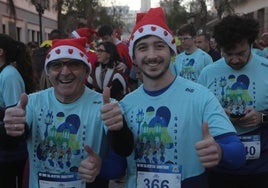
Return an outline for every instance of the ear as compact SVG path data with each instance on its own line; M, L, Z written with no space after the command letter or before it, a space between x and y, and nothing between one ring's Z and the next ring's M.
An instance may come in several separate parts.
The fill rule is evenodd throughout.
M90 75L92 71L92 69L91 71L92 67L91 68L91 70L88 66L84 65L85 67L85 71L86 77L87 79Z

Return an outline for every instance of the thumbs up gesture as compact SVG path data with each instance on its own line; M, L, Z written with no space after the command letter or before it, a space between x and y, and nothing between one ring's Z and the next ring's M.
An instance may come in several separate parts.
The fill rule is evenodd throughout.
M92 148L87 145L84 148L85 150L88 154L89 155L86 159L82 160L78 169L79 174L82 179L87 182L89 182L89 183L94 181L96 177L99 173L101 168L101 163L102 163L101 159L92 149Z
M220 146L214 139L210 134L208 127L208 123L206 122L204 122L202 126L203 136L203 140L200 141L196 143L195 148L201 162L205 168L208 168L216 166L220 162L222 155L222 151Z
M120 130L123 126L123 116L119 105L118 102L111 102L110 99L110 88L106 87L103 91L103 104L104 104L101 109L101 115L102 119L109 130L113 131Z
M23 93L20 98L20 100L18 104L16 106L6 109L5 114L4 121L6 132L8 135L13 136L20 136L24 133L25 129L25 121L26 123L25 116L26 112L25 110L28 100L28 96L24 93Z

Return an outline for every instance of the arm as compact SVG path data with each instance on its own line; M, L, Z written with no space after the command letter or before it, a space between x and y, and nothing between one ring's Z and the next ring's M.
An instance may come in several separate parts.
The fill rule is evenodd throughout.
M124 119L121 109L118 103L119 102L110 102L110 90L109 88L105 88L103 92L103 96L104 104L101 109L101 117L108 129L108 137L115 152L119 154L120 155L126 155L126 156L130 155L133 149L134 145L133 133L131 131L128 127L125 120Z
M268 112L266 111L257 111L252 107L246 107L244 111L245 115L241 117L233 118L230 115L230 111L229 113L228 109L225 109L226 114L230 117L229 118L234 125L242 127L253 127L258 126L264 124L265 126L268 122L268 115L267 117Z
M262 125L263 125L267 126L268 124L268 110L263 110L265 111L260 111L261 115L261 121Z
M25 120L25 111L24 109L28 99L26 94L22 94L21 101L16 106L10 107L5 110L4 123L3 121L0 125L0 142L3 148L15 148L21 141L26 139L28 135L29 131L29 127L26 125Z
M241 167L246 161L246 151L244 146L239 139L235 133L229 133L227 134L226 134L215 137L216 142L219 144L222 150L222 157L220 161L219 166L224 166L224 168L234 169L237 168Z
M125 119L123 119L123 126L121 130L117 131L108 131L108 137L112 147L114 151L118 154L122 156L129 156L131 153L134 147L134 140L133 135L131 131L128 127L126 123Z
M234 133L225 134L218 136L214 139L210 134L207 123L203 123L203 140L200 141L196 143L196 150L198 155L201 162L205 168L209 168L214 167L218 165L224 166L226 168L238 168L242 166L245 162L246 160L246 155L244 146L238 138Z
M100 172L101 166L102 161L99 155L92 150L90 146L86 145L85 146L84 148L87 153L88 153L88 157L86 159L82 160L78 169L79 175L83 180L89 183L94 181L96 177Z
M27 133L26 129L29 127L24 125L26 124L26 118L25 116L27 111L25 109L28 101L28 97L24 92L21 96L20 101L16 106L6 109L5 114L4 120L4 124L5 130L7 135L12 136L22 136Z
M0 147L4 149L9 149L7 150L14 148L16 148L19 144L21 141L26 140L28 136L29 130L27 125L25 125L25 129L24 133L20 136L11 136L6 133L6 130L4 126L4 123L1 123L0 126Z

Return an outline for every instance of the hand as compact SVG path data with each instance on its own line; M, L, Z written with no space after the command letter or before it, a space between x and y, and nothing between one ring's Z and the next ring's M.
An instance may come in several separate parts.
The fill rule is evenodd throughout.
M230 118L231 111L227 108L224 108L224 110L228 117Z
M20 98L20 100L18 104L16 106L9 108L5 111L5 115L4 119L5 127L7 135L14 136L22 136L25 130L25 121L26 123L25 117L26 113L25 109L28 101L28 96L24 93L23 93Z
M237 125L241 127L253 127L259 125L261 122L262 124L262 114L254 109L253 107L246 107L245 110L245 116L238 119L235 123L235 125Z
M116 102L110 102L110 88L106 87L103 91L103 102L104 104L101 109L101 115L102 119L109 130L114 131L122 129L123 125L123 117L119 104Z
M201 162L205 168L209 168L218 165L221 159L222 153L221 147L216 142L212 136L210 134L208 127L208 123L206 122L204 122L202 126L203 132L203 140L197 142L195 146L197 154L198 155Z
M124 62L119 62L116 67L117 72L118 71L122 71L124 73L127 68L126 64L122 63Z
M85 150L89 155L87 158L82 161L81 162L78 171L81 178L85 181L89 183L93 182L98 174L99 174L101 167L102 160L101 159L87 144L84 148Z

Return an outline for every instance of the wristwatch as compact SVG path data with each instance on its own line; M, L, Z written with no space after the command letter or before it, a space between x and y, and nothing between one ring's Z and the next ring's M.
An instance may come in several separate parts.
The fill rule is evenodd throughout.
M268 124L268 115L264 113L262 113L262 123L266 124L267 122Z

